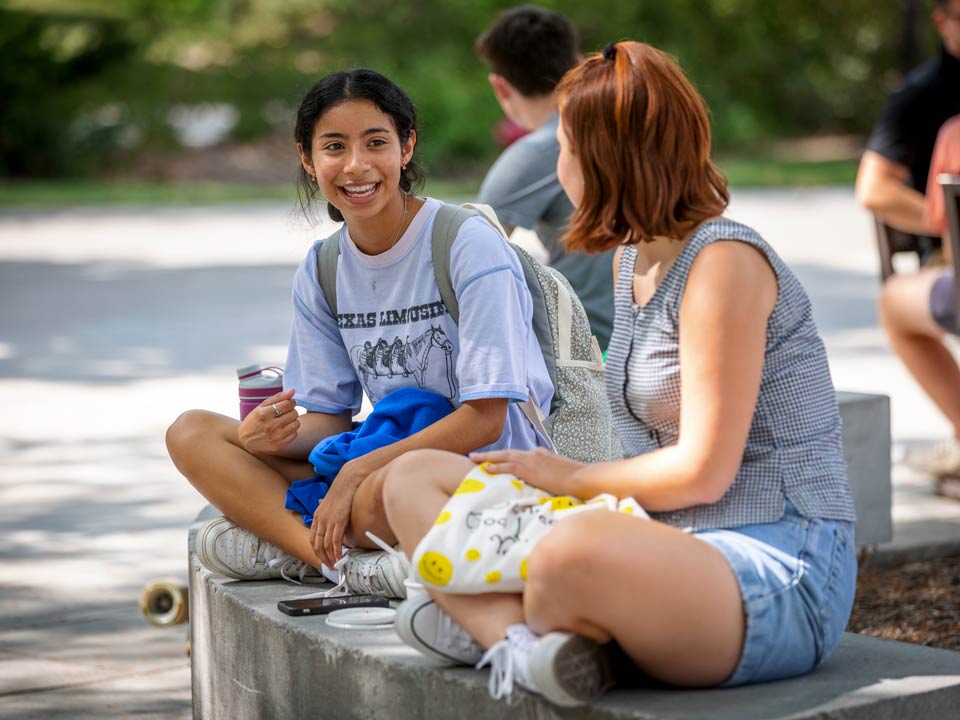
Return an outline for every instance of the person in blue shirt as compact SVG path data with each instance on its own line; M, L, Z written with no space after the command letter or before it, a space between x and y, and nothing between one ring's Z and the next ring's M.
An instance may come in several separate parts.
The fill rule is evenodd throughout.
M440 448L462 454L481 448L536 448L541 440L516 403L534 397L546 415L554 392L531 322L533 304L517 258L500 233L483 219L471 218L462 225L451 249L451 274L460 309L459 324L450 317L440 297L432 267L430 237L440 201L415 195L424 175L415 160L417 125L413 102L395 83L373 70L359 69L328 75L307 92L298 110L295 131L300 167L301 200L307 210L322 195L333 220L343 221L337 270L337 315L331 312L318 281L317 253L322 240L311 247L293 279L293 321L282 392L266 400L241 421L205 411L189 411L178 418L167 432L167 447L179 471L225 515L205 525L197 537L197 556L210 568L232 577L258 580L288 572L311 573L322 564L331 568L343 557L343 546L370 547L367 530L391 545L397 541L385 520L381 496L384 468L403 452L420 448ZM298 514L283 508L290 483L314 474L306 458L319 441L349 430L365 393L373 404L395 389L413 387L442 395L454 408L447 416L403 439L346 462L316 510L311 527L306 527Z

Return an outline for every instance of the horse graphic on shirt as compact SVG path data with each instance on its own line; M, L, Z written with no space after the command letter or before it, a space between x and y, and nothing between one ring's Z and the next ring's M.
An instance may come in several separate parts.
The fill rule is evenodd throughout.
M456 390L455 371L452 357L453 345L440 326L432 326L429 330L412 339L402 340L398 337L391 343L382 337L374 343L366 341L361 345L354 346L350 353L365 392L371 398L377 397L370 391L370 380L376 378L413 377L418 387L424 390L427 371L434 349L443 352L448 390L447 397L453 399Z

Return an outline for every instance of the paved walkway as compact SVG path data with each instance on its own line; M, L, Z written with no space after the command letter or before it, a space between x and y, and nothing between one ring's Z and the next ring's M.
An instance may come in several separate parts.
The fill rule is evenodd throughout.
M289 278L316 232L305 228L285 206L263 205L240 208L0 212L0 493L0 718L176 718L190 715L189 669L183 627L161 631L142 622L135 600L143 583L157 576L185 576L186 528L204 502L178 475L164 454L163 431L181 410L194 406L235 413L237 366L263 360L283 361L290 319ZM877 263L869 220L856 206L850 189L778 192L736 191L730 215L757 227L790 262L812 296L838 389L888 393L892 398L895 459L905 446L944 435L948 428L890 352L876 321ZM926 480L896 467L894 512L899 542L960 541L960 505L934 497Z

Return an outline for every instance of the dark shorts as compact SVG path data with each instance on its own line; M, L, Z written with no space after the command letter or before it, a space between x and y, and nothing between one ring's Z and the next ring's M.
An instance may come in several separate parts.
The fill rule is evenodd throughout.
M955 278L952 270L946 270L935 280L930 293L930 309L934 320L941 329L952 334L958 334L955 300Z

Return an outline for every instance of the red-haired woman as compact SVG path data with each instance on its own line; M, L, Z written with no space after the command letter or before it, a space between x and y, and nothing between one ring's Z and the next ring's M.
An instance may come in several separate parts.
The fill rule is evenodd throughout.
M575 208L566 242L570 249L600 252L615 247L616 316L607 369L607 387L627 459L588 466L539 451L474 453L469 459L433 450L400 457L390 470L385 492L388 519L408 553L412 552L462 478L480 461L489 473L510 473L550 493L588 499L602 493L633 498L653 516L651 521L607 511L582 512L557 524L529 554L522 594L452 595L432 590L403 604L396 625L402 638L428 655L475 663L486 647L494 696L508 694L514 683L565 706L591 701L609 685L610 671L602 645L613 639L642 672L669 684L698 687L752 683L809 672L829 656L840 639L852 606L856 575L852 505L842 453L840 420L826 358L804 289L770 246L751 229L721 217L728 201L727 182L711 162L707 107L674 61L662 52L637 42L618 42L571 71L560 84L559 177Z

